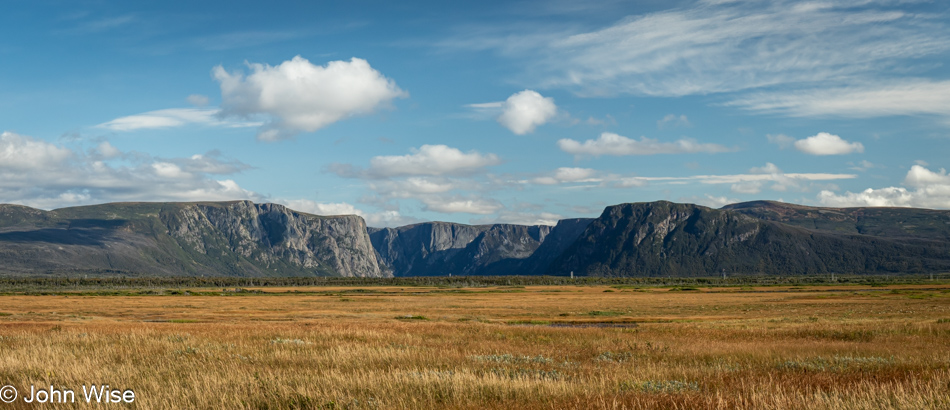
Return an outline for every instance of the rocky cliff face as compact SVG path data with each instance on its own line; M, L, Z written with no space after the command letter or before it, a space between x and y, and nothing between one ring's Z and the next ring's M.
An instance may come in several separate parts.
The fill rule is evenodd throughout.
M202 276L351 276L370 277L445 275L536 275L663 276L715 276L722 273L779 275L950 272L950 212L891 208L816 208L769 202L739 204L718 210L695 205L663 202L624 204L608 207L599 218L561 220L557 226L485 225L475 226L437 222L382 229L367 228L358 216L318 216L297 212L280 205L236 201L189 203L121 203L43 211L21 206L0 205L0 274L28 275L55 274Z
M854 235L808 229L760 219L730 210L717 210L690 204L660 202L624 204L606 208L603 214L589 225L574 243L553 262L547 274L566 275L573 271L578 275L625 276L715 276L724 271L731 274L766 274L789 275L837 273L866 273L939 271L950 267L950 245L945 241L910 241L863 235Z
M547 273L553 261L563 254L581 235L594 219L587 218L561 219L556 226L552 228L550 232L534 253L523 264L525 274L532 275L539 275Z
M362 218L355 216L337 216L327 217L298 213L280 205L237 202L109 204L45 211L17 208L0 208L0 257L5 263L2 268L9 272L27 274L79 271L119 274L236 276L347 276L378 277L388 275L381 270Z
M525 274L523 263L535 252L551 230L550 226L528 226L501 224L491 225L468 225L439 222L432 222L401 227L373 230L370 235L373 245L379 254L383 264L390 268L395 276L470 275L500 275Z
M950 211L908 208L880 207L831 208L806 206L772 201L753 201L728 205L722 208L761 219L816 230L820 230L846 234L858 234L892 238L912 238L941 240L945 241L950 240Z
M255 204L249 201L219 204L215 203L196 204L163 213L163 219L171 236L196 252L205 255L226 249L237 257L251 261L265 269L281 271L289 266L302 273L311 272L322 275L380 277L385 274L381 271L363 219L354 215L326 217L299 213L277 204Z

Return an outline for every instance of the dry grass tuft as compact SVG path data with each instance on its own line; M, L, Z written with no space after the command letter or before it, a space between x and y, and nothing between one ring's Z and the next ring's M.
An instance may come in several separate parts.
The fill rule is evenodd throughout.
M98 383L135 390L137 408L338 409L415 408L713 408L800 409L950 408L950 293L930 290L794 288L732 289L630 290L621 288L528 286L511 293L505 288L450 292L434 288L376 288L347 292L345 300L336 295L307 294L308 289L262 289L223 296L194 290L173 295L133 296L0 296L0 384L13 384L23 393L32 385L79 389L83 384Z

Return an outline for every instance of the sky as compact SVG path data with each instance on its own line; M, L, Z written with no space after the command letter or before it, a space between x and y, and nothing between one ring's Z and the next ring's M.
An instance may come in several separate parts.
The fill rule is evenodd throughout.
M555 224L560 218L597 217L608 204L665 200L715 206L761 199L829 207L886 206L950 209L950 69L950 2L903 0L756 1L712 0L431 2L173 1L160 2L7 0L0 21L0 202L48 209L113 202L249 200L284 204L296 210L323 215L358 214L378 228L434 220L467 223Z

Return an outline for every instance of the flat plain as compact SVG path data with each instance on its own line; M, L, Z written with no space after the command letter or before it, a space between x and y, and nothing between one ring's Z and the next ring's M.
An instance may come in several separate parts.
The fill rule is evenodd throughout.
M950 408L950 285L940 281L933 284L870 286L666 287L608 286L368 287L308 287L153 289L104 295L100 292L10 293L0 296L0 384L14 385L23 396L32 386L75 389L94 383L135 390L134 408L554 408L730 408L803 409ZM49 408L85 407L79 397L76 404L45 404Z

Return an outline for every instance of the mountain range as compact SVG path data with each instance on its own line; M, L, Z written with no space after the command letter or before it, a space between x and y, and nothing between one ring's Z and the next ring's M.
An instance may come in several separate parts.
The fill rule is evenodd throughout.
M0 205L0 276L74 275L189 276L346 276L371 277L459 275L689 276L760 274L770 275L920 273L950 271L950 211L907 208L822 208L768 201L757 201L728 205L720 209L662 201L608 206L598 218L564 219L552 227L507 224L471 225L442 222L429 222L393 228L370 228L356 215L320 216L295 211L281 205L235 201L183 203L117 203L67 208L47 211L16 205Z

